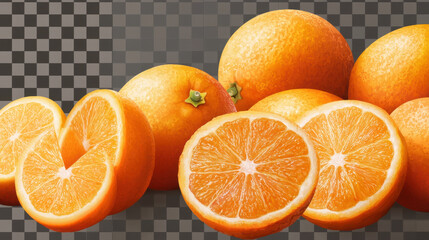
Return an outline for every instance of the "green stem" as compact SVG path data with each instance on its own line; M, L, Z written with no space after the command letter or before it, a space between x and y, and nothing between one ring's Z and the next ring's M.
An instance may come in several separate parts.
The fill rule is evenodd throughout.
M201 93L198 91L194 90L190 90L189 97L184 101L187 103L191 104L195 107L197 107L200 105L205 104L205 96L208 94L205 92Z
M237 83L232 83L231 82L230 87L227 91L229 95L230 95L232 99L235 104L240 100L242 99L241 93L242 89Z

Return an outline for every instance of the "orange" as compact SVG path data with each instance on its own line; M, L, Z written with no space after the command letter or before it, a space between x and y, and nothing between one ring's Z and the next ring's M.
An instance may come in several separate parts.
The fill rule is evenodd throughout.
M408 159L407 177L402 191L398 199L398 202L405 207L418 211L429 212L429 148L428 144L429 140L429 98L420 98L404 103L391 113L391 116L395 122L405 139L407 145Z
M320 90L312 89L291 89L271 95L265 98L258 102L249 109L251 111L257 111L274 113L280 115L285 118L291 121L295 121L306 112L316 107L332 101L337 101L342 99L332 94Z
M221 55L218 74L220 83L227 89L235 101L237 110L246 110L265 97L284 90L299 88L311 88L325 91L346 99L350 73L354 62L352 53L345 39L336 28L327 21L320 17L311 13L297 10L278 10L265 13L254 18L242 25L231 37L227 43Z
M300 217L310 202L315 190L317 183L319 163L311 141L302 129L278 115L259 112L240 112L221 116L214 119L196 131L192 137L187 143L181 156L178 175L180 188L185 201L193 212L206 224L219 231L240 238L253 239L277 232L290 225Z
M70 167L66 167L62 159L56 135L52 132L45 132L33 141L17 164L16 183L17 194L20 202L25 211L36 221L50 229L63 232L78 231L91 226L105 218L110 212L115 201L116 183L113 167L107 153L101 149L91 150L84 155Z
M349 98L369 102L374 104L384 109L390 113L400 105L413 99L424 97L429 97L429 55L429 24L423 24L404 27L389 33L377 40L366 49L357 60L350 77Z
M315 194L308 208L304 213L304 217L315 224L325 228L339 230L350 230L360 228L374 223L385 214L396 200L404 183L406 171L406 149L402 136L391 118L384 110L371 104L358 101L334 101L318 107L308 112L301 118L297 122L308 134L314 145L320 161L320 167L319 180Z
M49 99L42 97L26 97L13 101L0 110L0 200L0 204L9 205L19 205L15 190L15 164L22 155L23 152L34 138L47 131L54 131L58 135L65 119L65 115L59 106L54 102Z
M161 65L145 71L137 75L132 79L120 90L120 94L128 97L135 101L146 115L150 123L154 134L156 146L156 164L152 180L149 187L158 190L169 190L178 188L177 175L179 158L184 146L186 142L198 128L216 116L236 111L234 105L226 91L222 87L215 79L208 74L196 68L180 65Z
M96 90L83 97L74 107L68 115L59 139L62 154L66 168L70 167L83 155L95 148L106 153L115 170L118 188L116 201L112 210L112 214L119 212L129 207L139 200L146 190L151 179L154 167L154 141L150 126L145 116L134 102L120 95L116 92L111 90Z

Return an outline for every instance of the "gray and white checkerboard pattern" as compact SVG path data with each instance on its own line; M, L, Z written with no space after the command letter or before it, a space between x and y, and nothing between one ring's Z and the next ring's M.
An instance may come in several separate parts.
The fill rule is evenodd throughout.
M31 2L4 0L0 2L0 107L15 99L29 95L37 95L49 97L61 105L66 112L86 93L98 88L120 89L128 79L145 69L165 63L177 63L194 66L217 76L217 63L224 45L233 32L242 24L258 14L277 9L299 9L315 13L331 22L344 35L352 49L355 59L372 42L386 33L403 26L421 23L429 23L429 1L367 1L279 1L258 0L236 1L191 0L127 1L79 1L62 3L45 1ZM166 239L233 239L210 228L197 219L186 205L178 190L166 192L150 191L134 206L123 212L107 218L95 226L77 233L55 233L36 223L19 207L0 206L0 239L27 240L58 239L70 240L151 239L159 240ZM397 239L429 239L429 214L415 212L396 205L380 221L368 227L350 232L329 231L314 225L302 218L288 228L263 239Z
M85 2L67 3L42 1L38 2L10 1L1 1L0 6L0 102L3 107L10 100L30 95L46 96L61 104L65 111L69 111L77 100L90 91L97 88L111 88L112 80L112 3Z

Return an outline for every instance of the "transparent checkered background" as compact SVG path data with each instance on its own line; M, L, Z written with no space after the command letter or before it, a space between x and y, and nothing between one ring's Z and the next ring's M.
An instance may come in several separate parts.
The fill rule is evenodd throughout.
M290 8L312 12L326 19L339 29L349 43L356 59L363 50L377 38L402 26L429 22L429 0L400 2L352 1L266 1L261 0L245 1L189 1L168 0L160 1L79 1L62 3L44 1L32 2L1 0L0 5L0 108L14 99L30 95L37 95L49 97L61 105L65 112L69 112L75 102L88 92L98 88L120 89L131 77L145 69L165 63L178 63L193 66L202 69L216 77L218 61L225 42L239 26L256 15L270 10ZM36 223L19 207L0 206L0 239L27 240L57 239L72 240L117 239L144 240L181 239L232 239L213 230L197 219L186 206L178 190L166 192L150 191L136 204L128 210L108 218L91 228L75 233L55 233ZM314 225L302 218L280 233L269 236L263 239L345 239L349 240L372 239L429 239L429 214L415 212L395 205L388 214L375 224L352 232L329 231Z

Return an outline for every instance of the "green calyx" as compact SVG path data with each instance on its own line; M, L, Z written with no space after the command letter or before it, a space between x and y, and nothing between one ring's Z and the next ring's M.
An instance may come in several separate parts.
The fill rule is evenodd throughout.
M228 93L231 97L235 105L239 100L243 99L242 98L241 93L242 88L236 83L232 83L231 82L230 87L227 91Z
M190 91L189 96L185 101L186 103L190 103L191 104L195 107L197 107L202 104L205 104L205 97L207 94L206 92L200 93L199 91L191 90Z

